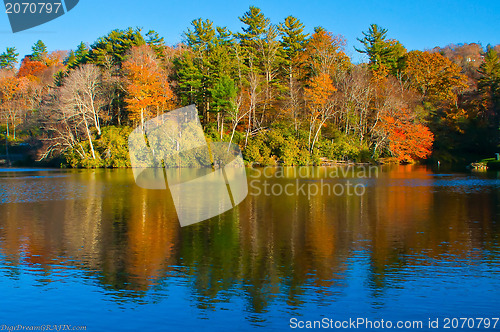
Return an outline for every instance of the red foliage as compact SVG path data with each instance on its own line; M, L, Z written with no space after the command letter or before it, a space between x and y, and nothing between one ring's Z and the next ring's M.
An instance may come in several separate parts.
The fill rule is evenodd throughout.
M25 57L22 62L19 70L17 76L20 77L26 77L32 79L30 78L36 77L42 73L47 67L48 66L44 63L40 61L34 61L29 58L30 57Z
M434 135L429 129L429 128L421 124L414 123L406 110L401 110L401 113L394 116L386 116L382 117L381 125L387 134L387 139L389 143L389 149L393 156L399 160L405 162L411 162L416 159L424 159L430 156L434 139Z

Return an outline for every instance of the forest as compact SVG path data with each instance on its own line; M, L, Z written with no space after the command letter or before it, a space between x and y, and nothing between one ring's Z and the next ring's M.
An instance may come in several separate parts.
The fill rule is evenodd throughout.
M245 161L250 165L315 165L327 162L416 162L467 163L499 153L500 79L500 45L461 44L424 50L407 50L401 42L390 37L390 32L375 23L360 33L355 51L366 55L367 63L352 63L345 37L318 26L310 35L298 18L291 16L274 25L259 8L251 7L240 18L242 30L233 32L207 19L194 19L184 33L182 43L170 47L156 31L143 32L141 28L115 29L89 45L83 41L72 51L50 51L41 39L33 46L31 54L20 57L15 47L7 47L0 57L0 160L10 153L23 155L18 164L40 163L66 167L130 167L127 141L129 133L147 120L179 107L196 104L208 140L233 142L241 147Z

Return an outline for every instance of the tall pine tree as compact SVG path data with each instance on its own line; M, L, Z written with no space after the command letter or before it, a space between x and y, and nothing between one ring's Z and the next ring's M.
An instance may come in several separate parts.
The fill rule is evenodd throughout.
M36 61L44 61L46 58L48 54L46 45L40 40L38 40L32 47L32 49L31 60Z
M401 43L395 40L387 40L387 30L375 24L371 24L368 31L363 33L364 37L357 40L363 44L364 48L360 49L355 48L357 52L367 54L370 63L370 67L372 71L380 76L385 76L389 74L396 76L400 74L403 68L403 58L406 52L406 50Z
M19 53L16 53L16 48L14 47L7 47L5 52L3 52L0 56L0 69L13 69L18 62L17 58L19 55Z

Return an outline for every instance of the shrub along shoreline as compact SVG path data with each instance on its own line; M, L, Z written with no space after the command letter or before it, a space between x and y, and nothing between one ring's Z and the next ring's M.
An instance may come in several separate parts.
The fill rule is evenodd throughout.
M270 128L264 129L249 139L245 148L245 134L236 130L231 142L231 133L223 133L222 138L216 128L208 127L205 131L207 141L217 142L221 141L234 143L240 146L246 166L303 166L345 164L355 164L378 163L378 158L372 158L372 154L367 147L356 143L354 138L346 137L338 133L333 133L331 138L326 134L318 141L311 154L308 149L308 132L300 130L296 132L283 124L278 123ZM87 141L83 141L72 148L68 149L58 158L38 161L42 144L34 141L29 143L9 142L10 156L12 166L43 166L77 168L126 168L131 167L129 158L128 145L128 135L132 132L133 128L126 126L108 126L102 128L101 135L96 137L93 142L95 159L92 155L90 147ZM7 166L5 144L0 146L0 166Z
M231 132L223 133L222 138L216 128L208 127L205 131L207 141L218 142L218 141L231 142L240 146L243 156L246 165L272 166L276 165L289 166L306 166L319 165L333 161L361 163L376 162L368 148L358 144L348 138L340 136L329 139L322 137L318 142L312 153L308 152L308 133L300 130L296 133L285 125L277 124L260 132L249 139L245 148L245 135L237 130L231 139ZM132 127L122 127L111 126L103 128L100 138L94 139L94 151L96 158L92 157L89 145L85 141L64 153L65 162L63 167L82 168L117 168L130 167L130 163L128 151L128 135L132 132Z

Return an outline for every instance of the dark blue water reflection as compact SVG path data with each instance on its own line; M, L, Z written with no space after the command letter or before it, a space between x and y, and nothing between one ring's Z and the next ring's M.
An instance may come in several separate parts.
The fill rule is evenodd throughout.
M364 196L315 195L309 199L301 195L249 196L237 208L211 220L180 229L169 192L141 189L134 184L129 170L63 171L38 170L18 172L0 171L0 325L70 324L75 326L86 325L88 331L247 330L260 327L288 331L290 319L317 320L327 317L337 320L361 317L374 320L422 320L426 326L429 318L462 317L500 317L500 181L495 174L435 174L423 167L402 166L383 170L377 178L353 180L367 185ZM265 177L260 178L274 184L294 183L295 176ZM300 180L309 183L320 181L316 175ZM346 179L329 179L324 181L345 183Z

